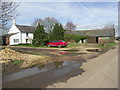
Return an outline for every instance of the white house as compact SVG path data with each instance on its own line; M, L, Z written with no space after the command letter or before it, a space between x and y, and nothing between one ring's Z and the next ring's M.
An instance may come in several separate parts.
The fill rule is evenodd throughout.
M7 44L12 45L23 44L27 44L28 42L28 44L32 43L33 35L33 33L36 27L30 26L21 25L17 25L15 22L15 20L13 20L13 24L8 33L9 37L7 41Z

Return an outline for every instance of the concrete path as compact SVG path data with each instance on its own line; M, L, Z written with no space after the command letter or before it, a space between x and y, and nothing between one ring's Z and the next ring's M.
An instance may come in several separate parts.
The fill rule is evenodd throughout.
M96 58L90 60L82 66L85 70L85 72L81 75L74 77L68 80L67 82L63 83L64 82L55 83L54 85L50 86L47 87L52 88L118 88L118 47L114 49L111 49L107 52L106 53L101 55Z

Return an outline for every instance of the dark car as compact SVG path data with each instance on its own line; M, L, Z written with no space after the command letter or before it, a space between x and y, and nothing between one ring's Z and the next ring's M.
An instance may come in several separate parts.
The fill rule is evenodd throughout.
M55 41L49 42L44 45L47 45L48 47L53 46L58 46L60 48L63 46L67 46L69 44L66 42L61 40L57 40Z

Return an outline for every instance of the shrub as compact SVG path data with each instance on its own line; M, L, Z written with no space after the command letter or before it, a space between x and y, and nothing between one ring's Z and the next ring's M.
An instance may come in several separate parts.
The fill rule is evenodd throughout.
M11 62L17 65L22 64L24 62L21 60L15 60L17 59L11 61Z
M64 30L62 24L60 24L56 23L54 26L53 30L49 35L49 40L63 40L64 36Z
M42 25L38 25L36 29L33 34L34 34L33 41L31 42L35 45L43 45L45 40L46 40L47 36L44 30L44 26Z
M26 43L20 43L17 45L30 45L32 44Z
M86 37L78 35L70 34L65 34L64 37L65 40L68 41L73 41L73 40L77 42L78 42L82 39L85 39Z

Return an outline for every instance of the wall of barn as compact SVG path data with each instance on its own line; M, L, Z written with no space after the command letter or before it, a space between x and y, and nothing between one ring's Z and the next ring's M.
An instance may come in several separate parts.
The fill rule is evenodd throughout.
M92 37L88 36L86 39L86 43L92 43L97 44L96 39L96 37Z
M115 38L116 37L99 37L99 44L104 43L110 43L114 42Z
M108 42L114 42L115 38L116 37L110 37L110 41Z
M98 44L105 43L109 43L114 42L115 38L116 37L97 37L99 38L95 37L90 37L89 35L86 39L86 43L91 43ZM98 38L98 43L97 41Z

